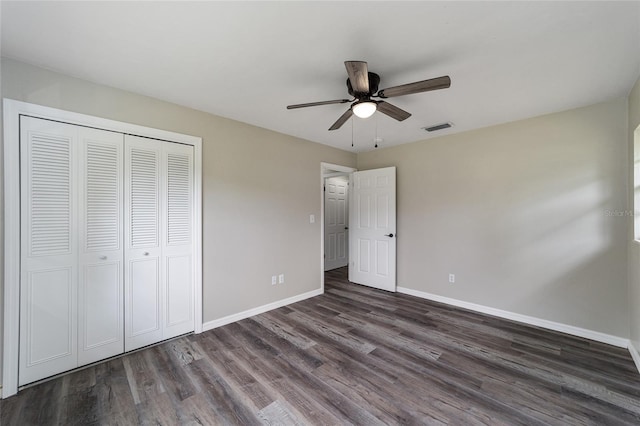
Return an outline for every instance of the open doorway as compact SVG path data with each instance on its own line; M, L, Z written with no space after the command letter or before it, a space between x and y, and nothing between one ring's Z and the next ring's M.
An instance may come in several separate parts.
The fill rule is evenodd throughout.
M349 259L349 247L348 226L349 216L348 212L349 200L349 177L356 169L349 167L326 163L321 163L321 170L321 228L321 285L324 290L325 271L334 270L348 265Z

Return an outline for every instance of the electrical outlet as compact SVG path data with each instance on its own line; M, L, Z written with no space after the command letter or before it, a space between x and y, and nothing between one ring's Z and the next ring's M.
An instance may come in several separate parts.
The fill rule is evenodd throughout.
M276 285L277 283L277 277L275 274L273 277L272 275L271 283L272 285Z
M284 274L280 274L279 277L279 282L280 284L284 284L285 280L285 278Z
M449 274L449 283L455 283L455 274Z

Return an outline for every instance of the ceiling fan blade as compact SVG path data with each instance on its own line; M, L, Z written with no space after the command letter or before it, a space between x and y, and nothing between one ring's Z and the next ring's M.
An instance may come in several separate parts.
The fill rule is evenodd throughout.
M379 101L381 102L377 102L377 110L399 121L403 121L411 116L411 114L391 104L384 101Z
M387 98L423 92L448 88L450 87L451 81L449 75L422 81L396 86L381 90L378 92L377 96L383 98Z
M339 129L353 114L352 110L350 107L329 129L330 131Z
M285 108L290 109L294 109L308 107L324 105L335 104L345 103L352 102L352 100L346 99L341 99L337 100L333 100L316 102L308 103L301 104L289 105Z
M345 61L345 65L349 78L354 93L369 94L369 83L367 63L362 61Z

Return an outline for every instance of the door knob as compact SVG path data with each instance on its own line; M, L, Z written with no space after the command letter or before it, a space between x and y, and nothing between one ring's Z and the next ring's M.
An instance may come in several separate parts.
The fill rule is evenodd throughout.
M148 256L149 254L149 252L144 252L143 254L144 256Z
M392 233L388 234L386 234L384 235L392 238L394 237L394 234Z
M347 226L343 229L347 230L350 228Z
M107 256L100 256L100 260L106 260L107 258Z

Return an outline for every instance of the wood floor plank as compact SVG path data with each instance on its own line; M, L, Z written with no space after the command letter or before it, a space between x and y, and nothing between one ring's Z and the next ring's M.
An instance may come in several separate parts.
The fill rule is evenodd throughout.
M148 400L153 399L157 396L165 392L164 386L157 372L156 364L152 362L151 351L140 351L123 358L122 360L129 387L135 404L137 405Z
M393 402L380 397L380 389L362 385L356 381L350 372L330 364L324 364L316 370L315 375L334 389L343 395L348 396L350 400L370 413L378 419L386 424L404 424L410 421L415 412L411 413Z
M235 363L251 373L255 379L278 396L274 400L285 401L299 419L304 419L306 424L340 424L340 419L334 415L314 399L314 395L303 391L296 382L292 382L289 378L288 369L279 368L272 361L278 352L274 350L266 350L260 354L255 352L254 343L260 349L263 344L256 342L255 336L248 336L248 341L243 338L242 334L237 332L238 325L218 331L228 348L234 348L231 353ZM293 312L289 309L280 311L284 313Z
M42 390L44 395L48 395L48 398L32 398L31 401L23 406L23 410L16 417L18 422L24 422L27 424L40 424L57 417L57 413L52 412L56 407L52 406L56 399L56 391L60 389L61 385L60 381L50 381L42 384L43 389ZM30 394L36 394L35 390L31 390Z
M259 315L251 318L251 319L278 336L290 342L290 343L303 350L307 349L317 343L302 334L295 333L288 325L283 325L270 319L268 315Z
M239 324L246 336L252 336L253 339L258 338L275 349L281 358L284 354L290 363L295 365L299 368L306 371L310 371L322 365L322 360L312 355L308 350L312 345L303 350L292 343L288 339L282 337L269 329L259 328L251 321L239 322Z
M258 414L264 425L293 426L301 426L305 424L297 418L285 404L280 401L276 400L258 412Z
M305 314L297 311L288 314L289 318L305 325L317 333L325 336L339 344L346 346L363 353L368 353L375 349L375 346L350 335L343 330L338 329L329 326L310 315Z
M206 368L214 370L221 380L224 379L228 385L241 399L246 400L244 405L251 405L259 410L271 404L277 399L276 395L263 385L251 374L251 370L244 369L237 361L233 351L223 351L218 353L215 357L204 357L202 361L207 363Z
M197 393L198 389L190 379L184 368L183 360L181 356L176 357L170 343L152 348L145 354L150 357L149 364L155 364L157 373L161 380L164 389L180 400L184 400Z
M259 424L259 420L257 416L258 409L252 404L248 403L250 399L236 388L230 384L230 380L220 375L216 369L211 368L210 359L202 359L191 364L200 382L200 386L205 392L208 397L208 404L219 417L223 419L225 424L247 424L245 425Z
M136 406L132 396L126 375L126 373L121 357L98 364L91 368L95 368L96 383L91 390L92 394L95 398L94 403L87 409L91 412L95 413L96 418L100 419L98 422L102 421L120 425L130 424L131 422L138 423L138 416ZM68 422L73 424L76 416L84 414L80 412L69 411L70 418ZM72 374L82 373L80 371Z
M153 398L145 400L136 406L138 417L138 423L145 426L158 425L173 425L181 423L178 411L172 401L170 396L166 392L158 395Z
M5 425L317 425L379 424L478 425L640 425L640 376L627 350L406 295L381 291L347 282L346 268L325 272L325 294L200 334L187 336L82 369L24 389L16 396L0 401L0 424Z
M297 418L304 419L305 424L341 424L340 418L335 416L315 399L313 393L304 392L295 381L291 381L285 372L272 363L266 361L260 357L255 357L248 349L236 349L234 352L235 359L243 368L251 370L255 378L261 383L278 395L277 400L286 402L297 410L295 413Z

